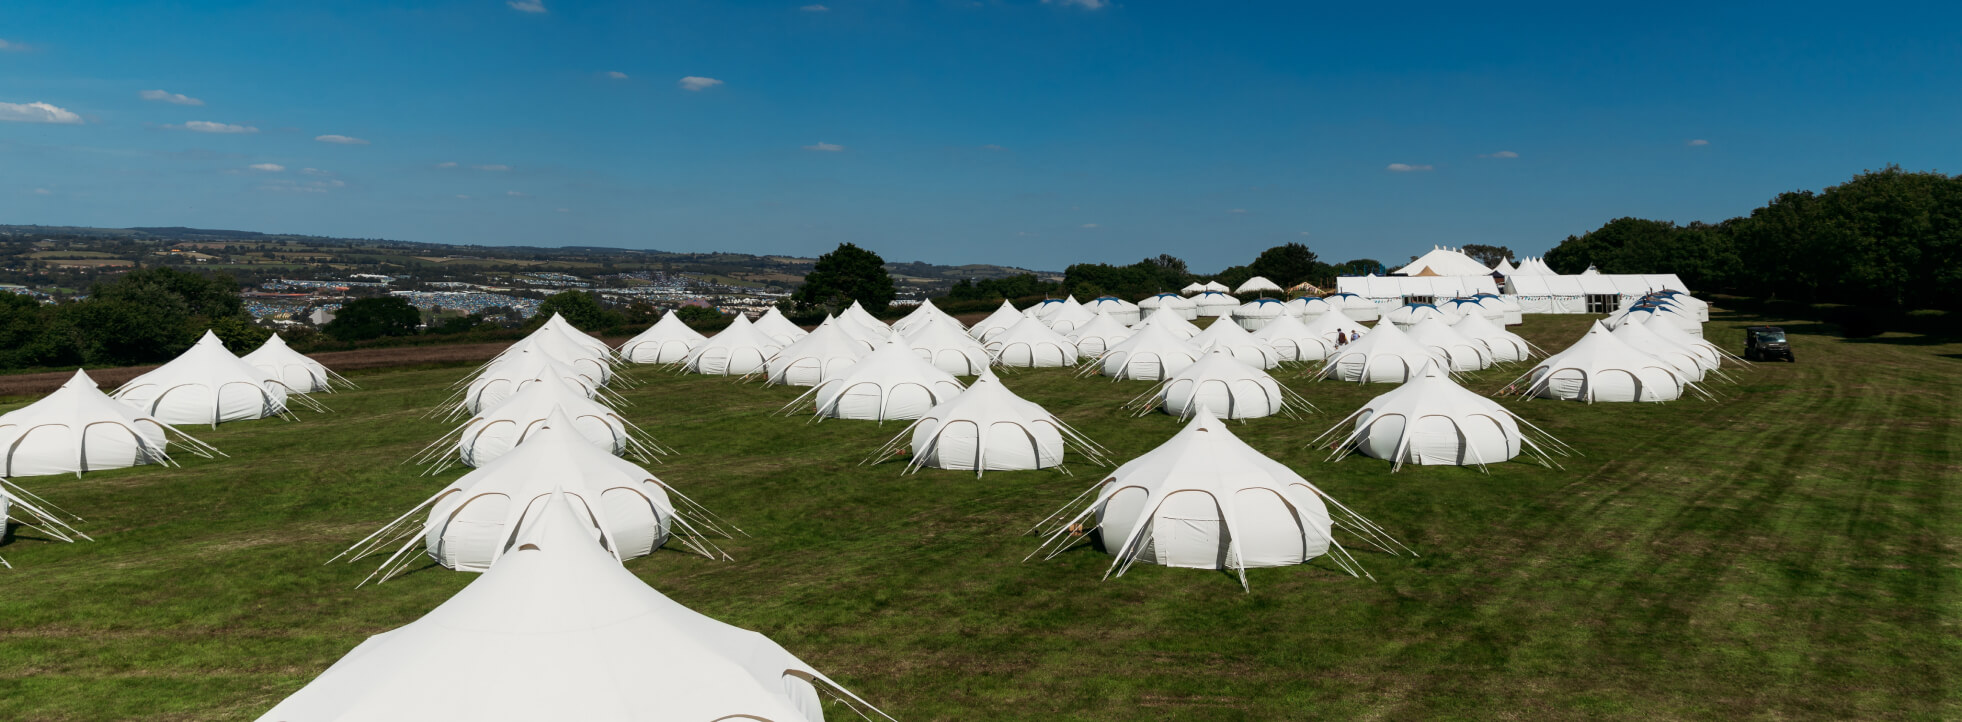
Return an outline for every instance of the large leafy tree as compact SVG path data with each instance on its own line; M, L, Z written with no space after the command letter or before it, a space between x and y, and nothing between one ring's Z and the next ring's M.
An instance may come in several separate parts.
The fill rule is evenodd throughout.
M540 303L533 321L534 325L542 323L556 313L564 317L566 321L583 330L597 330L617 325L622 322L621 315L602 306L594 294L578 290L568 290L551 296Z
M1304 244L1292 242L1264 250L1247 268L1247 278L1262 276L1284 288L1325 275L1327 267L1318 261L1318 256Z
M322 329L323 333L343 341L356 341L391 336L415 335L420 323L420 312L405 300L392 296L355 299L346 303Z
M868 311L876 314L885 310L896 295L896 289L880 255L845 242L834 250L819 257L804 282L792 295L793 302L801 309L824 309L835 311L857 301Z
M1510 247L1481 244L1466 244L1460 249L1464 254L1471 258L1488 267L1496 267L1501 260L1509 260L1514 257Z

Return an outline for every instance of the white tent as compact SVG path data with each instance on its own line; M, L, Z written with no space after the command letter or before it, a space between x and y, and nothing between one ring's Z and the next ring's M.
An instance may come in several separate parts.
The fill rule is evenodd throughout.
M1196 307L1196 312L1199 317L1228 318L1242 304L1238 299L1223 292L1209 290L1196 296L1191 299Z
M1511 275L1515 272L1515 268L1508 259L1501 259L1497 265L1493 267L1493 272L1497 274L1507 276Z
M769 720L773 722L820 722L823 718L817 684L874 715L878 712L767 638L693 612L647 586L595 540L579 503L557 493L544 503L530 529L490 570L416 622L367 639L299 691L281 701L259 719L265 722L424 722L444 720L479 722L702 720Z
M1059 334L1065 334L1079 326L1086 324L1095 318L1094 313L1071 297L1053 311L1040 317L1044 324Z
M912 456L905 469L910 472L925 467L953 470L974 470L978 478L987 470L1030 470L1062 466L1066 449L1073 446L1076 453L1097 464L1106 466L1105 450L1033 402L1026 401L1006 388L991 371L984 370L979 378L962 393L932 408L885 446L874 463L891 457L908 448Z
M756 331L776 341L785 347L809 334L805 330L786 319L777 307L771 305L752 324Z
M1435 246L1432 250L1404 267L1391 272L1395 275L1410 276L1462 276L1489 275L1493 270L1464 254L1461 250Z
M1612 334L1631 346L1660 360L1679 372L1679 376L1689 382L1702 382L1705 378L1706 372L1715 371L1717 363L1709 361L1696 350L1654 332L1651 327L1664 324L1629 318L1614 327Z
M890 330L889 326L869 313L858 301L854 300L852 304L839 314L840 316L856 322L868 328L880 330Z
M1406 332L1411 340L1431 350L1445 360L1448 371L1475 371L1490 367L1494 362L1489 348L1482 342L1459 333L1440 319L1435 317L1426 319L1410 327Z
M1105 576L1121 576L1135 562L1236 572L1245 588L1245 569L1301 564L1324 554L1354 576L1363 570L1332 535L1338 526L1371 546L1396 555L1403 547L1372 523L1347 509L1289 468L1265 456L1232 435L1227 425L1203 410L1177 434L1157 448L1117 468L1091 489L1098 494L1086 509L1069 516L1068 508L1050 518L1058 521L1038 551L1052 557L1071 548L1077 534L1090 534L1100 540L1100 547L1116 558Z
M465 466L482 467L518 446L557 410L570 418L573 429L595 446L617 455L630 455L644 461L652 460L654 455L669 452L622 415L601 403L585 398L579 390L554 378L527 385L511 396L464 421L460 426L429 445L413 459L418 463L434 463L433 473L444 470L452 453Z
M5 454L0 476L17 477L108 470L143 464L172 464L167 452L171 436L194 453L210 458L216 450L171 426L106 396L83 370L78 370L70 380L44 398L0 416L0 452Z
M740 376L763 370L768 359L782 349L784 344L756 329L746 317L739 314L729 326L692 349L682 362L687 370L699 374Z
M1379 323L1358 341L1353 341L1330 355L1315 374L1317 378L1362 383L1403 383L1429 363L1446 361L1441 356L1413 340L1393 323Z
M1259 298L1241 305L1233 311L1231 318L1238 325L1248 331L1258 330L1276 318L1287 315L1285 303L1271 298Z
M963 332L967 330L966 326L934 305L929 298L921 302L914 310L891 325L891 330L904 335L909 335L915 332L921 324L936 321L945 322L957 330Z
M1554 399L1593 402L1661 402L1679 399L1686 388L1695 388L1674 367L1616 338L1605 325L1597 321L1585 335L1568 348L1545 359L1508 387L1523 395Z
M1294 418L1296 409L1314 409L1312 405L1290 390L1282 386L1263 370L1238 360L1228 353L1216 347L1206 353L1196 362L1170 376L1130 404L1141 415L1157 409L1181 419L1189 418L1202 408L1221 418L1230 419L1259 418L1278 414Z
M1695 312L1697 322L1709 322L1709 303L1681 291L1664 287L1666 288L1654 291L1650 295L1687 308Z
M1205 285L1205 290L1209 292L1215 292L1224 294L1230 291L1229 287L1217 281L1208 281Z
M1333 340L1327 339L1294 316L1283 315L1252 334L1254 338L1266 343L1275 350L1282 361L1321 361L1337 347Z
M59 541L72 543L78 538L94 541L90 537L74 528L60 517L66 516L77 522L82 520L58 509L30 492L0 477L0 531L4 531L9 521L15 521ZM4 558L0 558L0 567L13 568Z
M1504 407L1453 382L1448 373L1432 363L1406 383L1376 397L1310 444L1317 447L1334 437L1336 451L1329 459L1338 459L1352 451L1369 457L1393 461L1392 472L1406 463L1430 465L1482 466L1512 459L1525 450L1549 466L1552 454L1566 455L1566 446L1542 433L1537 441L1522 432L1521 425L1539 431ZM1337 437L1351 421L1353 425L1344 436Z
M1075 345L1062 335L1048 328L1038 319L1027 319L991 339L984 345L1002 366L1033 368L1070 366L1078 362L1079 352Z
M1094 358L1100 356L1109 349L1134 335L1136 331L1130 329L1106 312L1099 312L1097 318L1065 334L1065 338L1076 345L1081 355Z
M1468 314L1451 327L1458 332L1483 344L1495 363L1507 363L1528 360L1537 350L1522 337L1509 331L1478 314Z
M516 353L501 355L471 378L450 413L450 417L479 412L495 406L530 384L549 380L558 381L578 390L585 397L591 398L602 395L601 384L589 375L566 365L539 349L529 347Z
M1138 304L1143 319L1147 320L1161 311L1168 311L1187 320L1197 319L1197 306L1192 300L1172 293L1162 293L1142 300Z
M1322 337L1330 345L1331 353L1339 338L1354 339L1360 333L1367 331L1367 327L1362 325L1344 313L1327 313L1304 322L1308 329Z
M1490 320L1503 324L1506 315L1496 296L1481 295L1471 297L1457 298L1441 301L1435 305L1449 316L1447 324L1454 324L1465 315L1481 315Z
M612 355L612 348L604 342L582 331L565 319L559 313L555 313L541 325L539 330L549 329L564 336L580 346L601 357L608 357Z
M291 349L276 332L257 348L240 359L283 383L289 390L300 393L331 392L338 386L355 387L354 383L315 360Z
M957 376L973 376L981 374L992 362L992 356L981 343L970 337L954 324L931 322L920 324L903 338L905 345L936 368Z
M1026 316L1014 308L1011 302L1004 300L1001 306L995 311L968 329L970 336L984 343L994 336L1004 331L1023 320Z
M1447 326L1458 321L1458 314L1444 309L1436 305L1419 303L1421 304L1408 304L1395 308L1383 315L1383 319L1406 330L1424 320L1434 318L1442 320Z
M172 425L207 424L215 427L219 423L279 416L287 413L289 400L305 400L304 394L293 393L281 382L234 356L212 332L208 331L197 343L173 360L122 385L112 394L117 400L135 407L147 415Z
M1187 341L1190 345L1202 351L1218 349L1242 362L1260 369L1272 369L1279 365L1282 359L1280 353L1264 341L1252 335L1236 324L1217 319L1204 330Z
M1255 276L1248 279L1232 290L1233 294L1243 294L1269 292L1279 295L1286 292L1281 286L1262 276Z
M1547 276L1560 275L1538 257L1530 257L1522 260L1508 276Z
M1381 307L1369 299L1353 293L1334 293L1322 299L1327 303L1339 310L1353 321L1364 322L1377 320L1381 314Z
M868 345L844 332L833 318L827 316L817 329L782 349L765 362L764 371L769 385L814 386L828 379L840 375L872 350Z
M1053 313L1069 300L1074 300L1072 295L1066 299L1045 299L1023 310L1022 313L1025 317L1044 318Z
M544 355L585 377L595 386L604 386L615 377L613 365L618 359L609 350L603 355L573 341L562 332L552 327L542 327L509 346L480 367L480 372L505 363L522 354Z
M1628 320L1650 323L1668 323L1674 325L1680 330L1687 334L1698 337L1703 335L1702 324L1696 320L1697 314L1695 310L1663 301L1650 301L1632 305L1608 317L1607 324L1611 329Z
M421 544L429 558L448 569L485 572L528 532L552 494L562 491L575 507L585 530L620 561L646 556L667 542L676 524L695 537L683 540L691 549L710 558L729 558L702 539L702 529L721 531L697 505L686 515L679 512L666 484L641 467L600 450L573 430L574 424L562 409L556 409L520 446L460 478L343 553L351 561L379 552L390 554L375 573L383 582L406 568L412 560L407 551ZM428 512L418 535L410 533L417 524L410 518L427 507ZM388 548L397 538L405 541L397 549Z
M1193 282L1182 288L1179 293L1187 295L1202 293L1208 290L1206 283L1197 282Z
M1159 325L1148 322L1140 325L1133 336L1107 349L1092 367L1115 380L1162 380L1197 362L1201 352Z
M1142 318L1140 305L1112 296L1103 296L1083 305L1094 313L1099 312L1107 313L1119 323L1128 326L1139 322Z
M1305 296L1287 301L1283 306L1284 313L1305 319L1312 319L1321 315L1339 310L1325 298L1312 296Z
M1188 339L1199 334L1201 329L1186 317L1177 313L1162 313L1149 316L1133 327L1134 331L1147 326L1156 326L1181 339Z
M889 341L853 365L844 375L829 379L791 402L785 409L794 409L809 401L813 403L815 414L821 417L881 421L899 419L916 419L933 407L961 393L963 387L954 376L930 364L905 345L895 333Z
M1676 324L1662 323L1647 326L1649 331L1663 338L1691 350L1696 353L1706 369L1715 369L1725 357L1740 363L1747 363L1716 344L1697 336L1693 336L1683 331Z
M624 342L619 350L619 355L632 362L644 364L663 364L679 362L685 358L690 350L706 341L707 337L689 327L671 310L646 330Z

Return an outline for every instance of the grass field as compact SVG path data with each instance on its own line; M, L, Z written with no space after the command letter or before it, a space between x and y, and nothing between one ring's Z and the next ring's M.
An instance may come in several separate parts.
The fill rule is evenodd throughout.
M681 604L768 635L900 720L1193 719L1953 718L1961 715L1957 493L1962 344L1905 336L1842 341L1814 324L1788 323L1799 362L1744 369L1718 400L1649 405L1504 402L1587 455L1556 470L1518 463L1477 469L1405 467L1359 457L1332 464L1303 444L1385 387L1305 382L1291 369L1279 377L1322 409L1304 420L1264 419L1234 425L1235 432L1398 536L1422 557L1357 553L1375 581L1340 575L1330 563L1250 571L1251 594L1227 574L1139 565L1123 578L1098 581L1110 558L1084 547L1049 562L1021 562L1037 542L1021 532L1098 480L1099 469L972 475L858 465L902 426L769 416L799 391L639 368L628 415L681 452L654 473L752 534L719 542L737 561L720 563L666 549L627 566ZM17 568L0 574L0 720L252 719L367 637L414 620L475 578L436 567L356 590L373 564L321 563L461 473L429 478L396 463L447 429L422 417L464 368L356 372L362 390L324 397L334 413L194 430L232 458L20 482L84 518L95 543L51 544L19 529L0 551ZM1127 460L1167 439L1179 426L1163 414L1129 419L1118 406L1148 386L1024 370L1004 379ZM1578 336L1588 318L1530 317L1521 334L1554 350ZM1707 335L1734 347L1746 319L1719 314ZM1481 372L1468 385L1490 392L1524 368Z

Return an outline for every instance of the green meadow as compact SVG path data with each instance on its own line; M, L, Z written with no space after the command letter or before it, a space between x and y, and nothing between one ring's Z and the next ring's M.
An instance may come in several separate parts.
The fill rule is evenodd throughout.
M1250 593L1230 574L1142 565L1104 581L1110 557L1081 545L1049 561L1022 561L1039 543L1023 532L1097 481L1106 469L1075 462L1063 471L901 474L901 463L860 464L905 426L772 415L802 390L635 367L625 414L679 452L648 468L748 534L716 541L735 561L713 561L668 547L626 566L673 599L717 619L764 633L899 720L1802 718L1951 718L1962 716L1957 545L1961 537L1962 342L1896 334L1850 341L1815 323L1786 322L1799 362L1726 369L1737 383L1710 383L1715 400L1598 405L1507 399L1505 405L1582 452L1553 469L1521 462L1478 468L1404 467L1355 456L1333 464L1306 443L1386 387L1309 381L1298 367L1275 372L1320 411L1233 424L1234 432L1398 537L1417 557L1353 550L1374 579L1350 577L1328 562L1249 572ZM402 462L449 427L428 417L466 366L354 373L360 389L321 397L333 412L188 430L230 457L179 456L184 465L14 480L82 518L94 541L63 545L16 526L0 549L15 568L0 571L0 720L253 719L369 636L411 622L476 578L425 564L382 585L357 586L377 561L323 563L463 473L428 476ZM1005 372L1004 381L1128 461L1164 441L1181 426L1163 413L1133 418L1120 406L1150 386L1045 370ZM1532 316L1516 331L1552 351L1583 332L1590 317ZM1742 326L1776 320L1717 313L1706 335L1740 352ZM1521 364L1467 375L1466 385L1490 393L1526 369Z

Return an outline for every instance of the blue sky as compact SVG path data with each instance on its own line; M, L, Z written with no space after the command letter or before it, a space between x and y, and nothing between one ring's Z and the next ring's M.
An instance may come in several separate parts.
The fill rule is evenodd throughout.
M1783 190L1823 187L1892 162L1914 170L1962 171L1962 9L1950 2L1917 9L1818 4L1547 4L1405 3L801 0L786 2L575 2L571 0L460 0L414 4L378 2L6 2L0 18L0 222L111 226L174 225L459 243L613 246L813 255L850 240L892 259L1046 267L1175 253L1203 272L1245 262L1268 245L1302 240L1331 262L1366 256L1395 262L1439 244L1493 243L1530 255L1620 215L1711 221L1746 212Z

